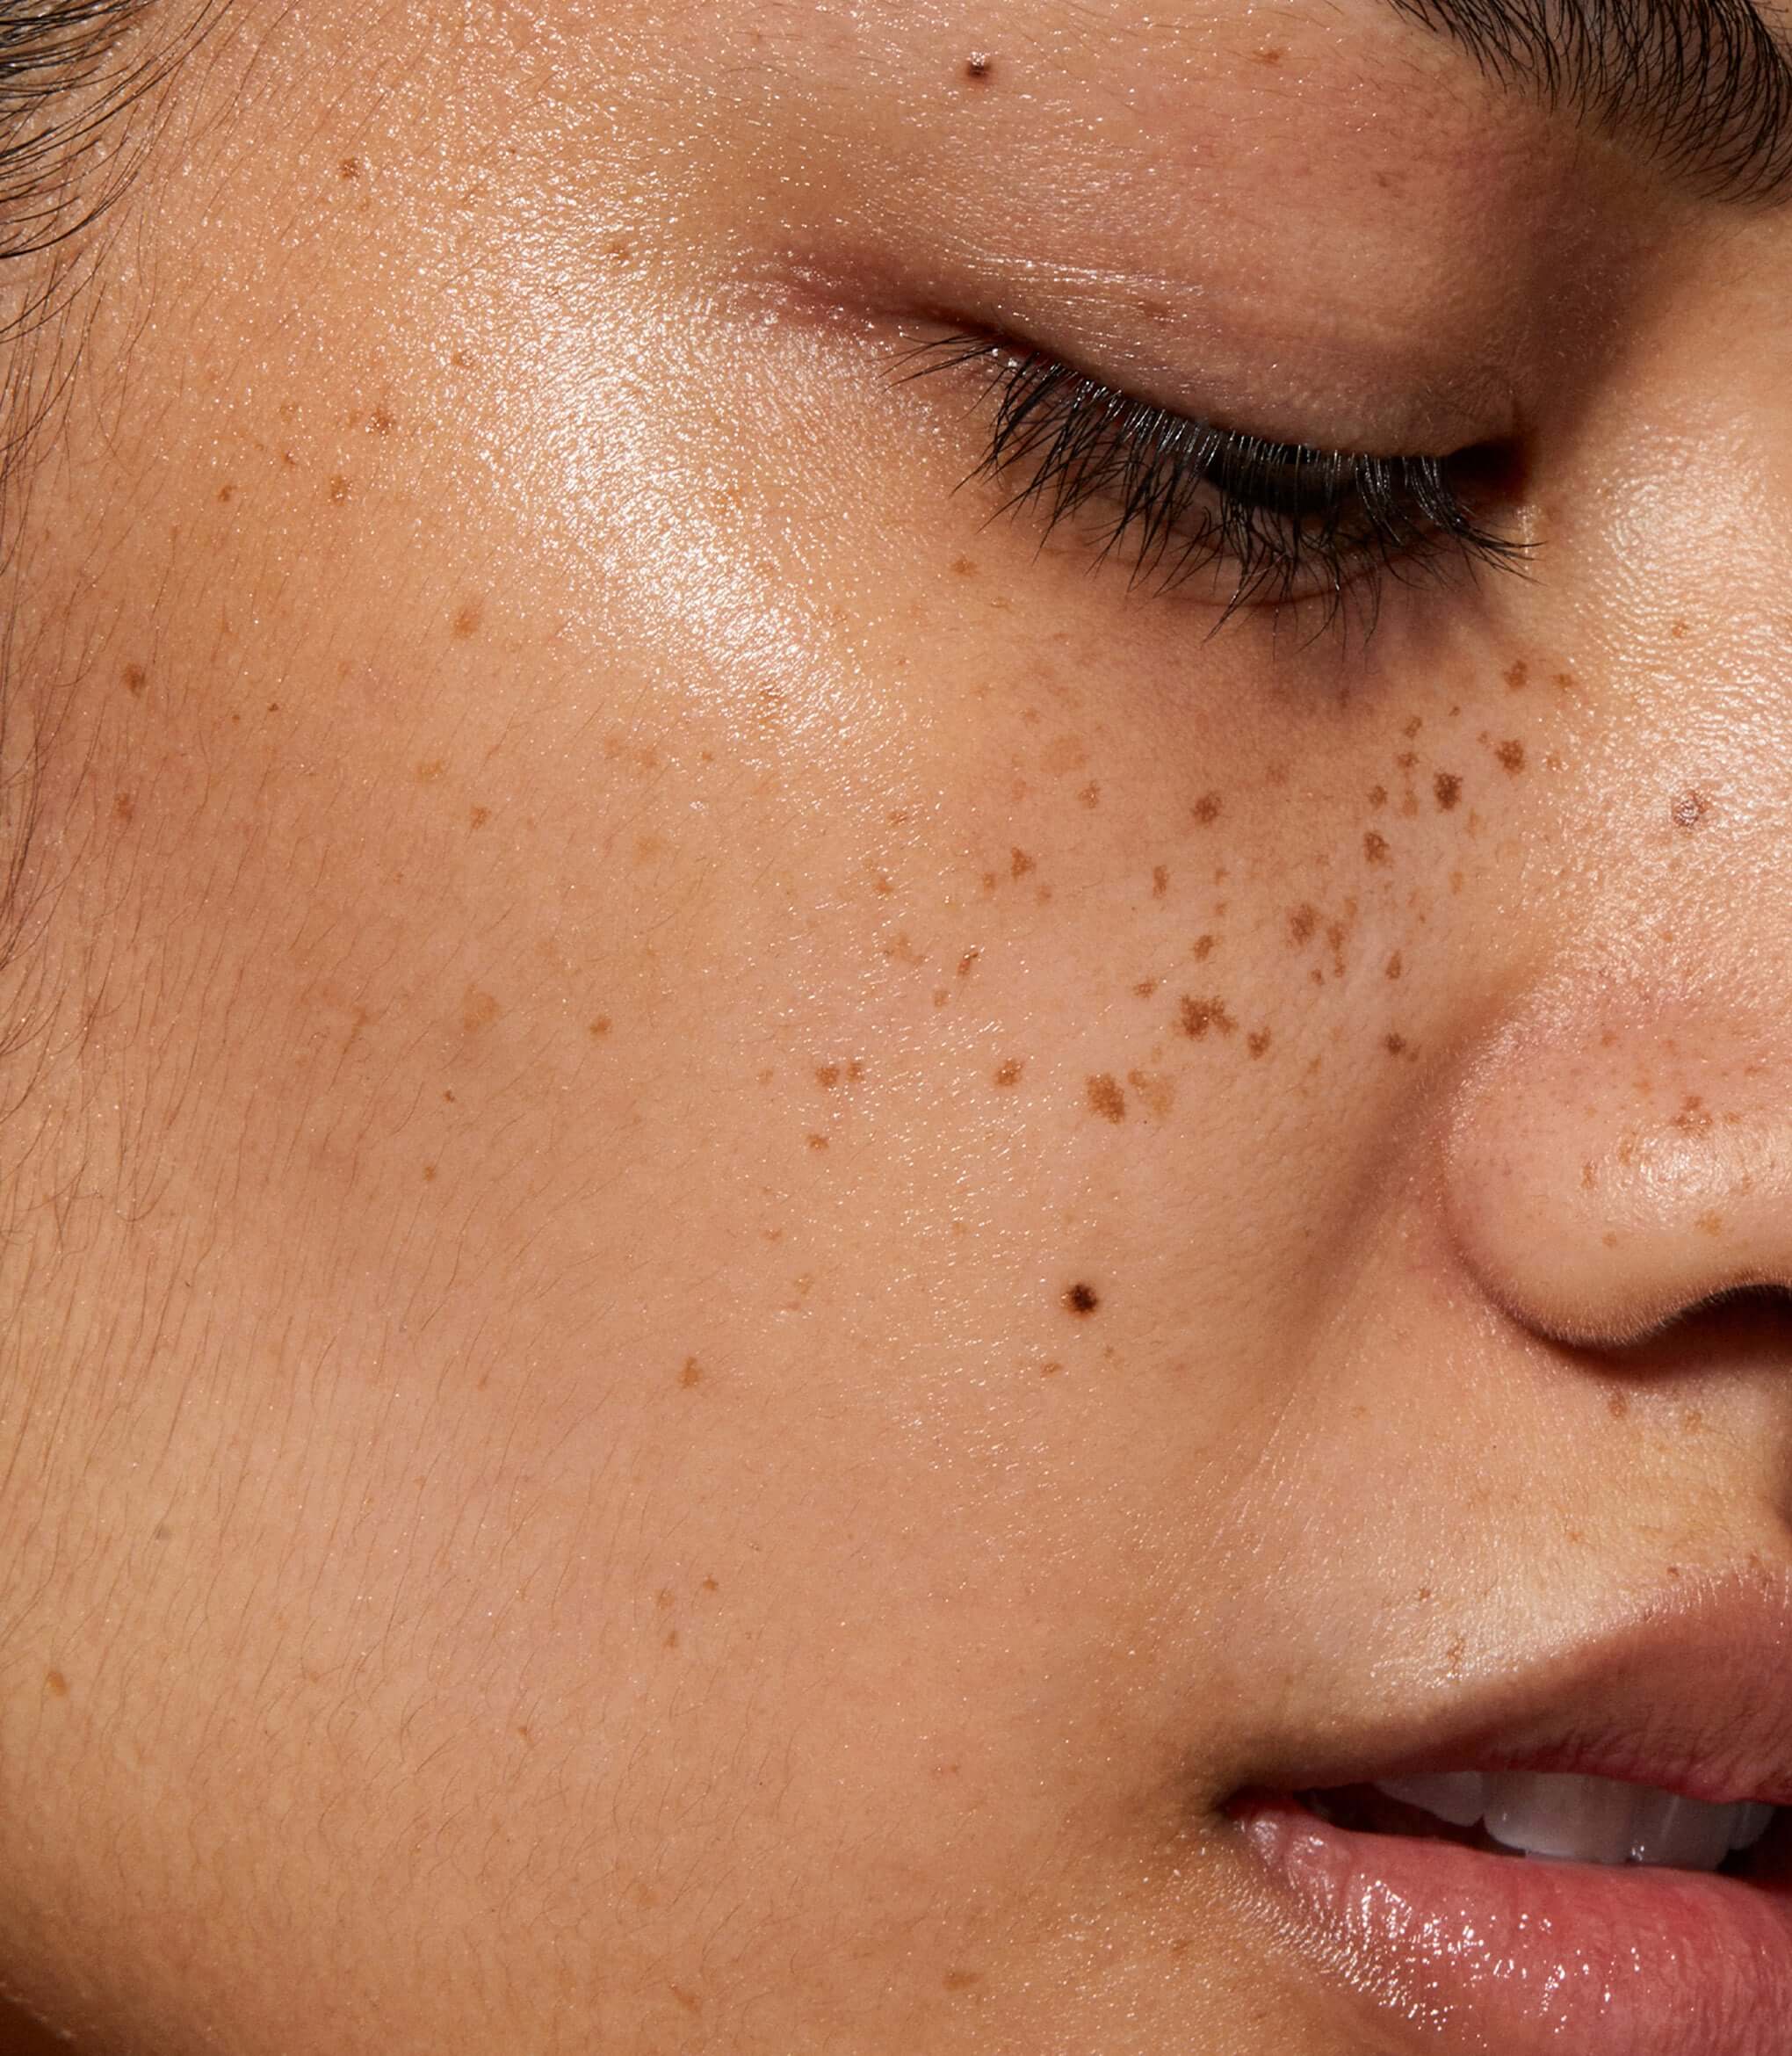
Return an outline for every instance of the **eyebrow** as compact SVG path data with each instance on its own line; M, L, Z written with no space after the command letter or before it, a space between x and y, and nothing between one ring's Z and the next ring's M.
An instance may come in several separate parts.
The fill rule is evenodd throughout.
M1677 178L1716 197L1755 201L1780 199L1792 185L1792 61L1750 0L1390 0L1397 11L1465 47L1485 73L1504 87L1528 90L1552 109L1569 107L1601 131L1631 141Z

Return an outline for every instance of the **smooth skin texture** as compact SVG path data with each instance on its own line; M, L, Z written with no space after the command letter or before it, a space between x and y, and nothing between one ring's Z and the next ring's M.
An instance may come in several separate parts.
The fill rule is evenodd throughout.
M1319 1983L1259 1914L1223 1803L1325 1731L1549 1655L1673 1576L1787 1575L1788 1326L1695 1311L1726 1285L1792 1280L1792 233L1781 212L1696 195L1630 147L1488 84L1457 51L1372 0L1315 12L1203 0L236 4L136 129L149 145L80 309L79 366L23 510L7 749L44 767L7 1019L0 1709L4 1981L94 2056L434 2056L445 2050L890 2056L1382 2056L1424 2043ZM1382 451L1521 446L1501 520L1536 547L1529 575L1390 585L1372 637L1150 590L984 481L975 380L901 380L902 351L972 323L1046 346L1127 388L1287 438Z

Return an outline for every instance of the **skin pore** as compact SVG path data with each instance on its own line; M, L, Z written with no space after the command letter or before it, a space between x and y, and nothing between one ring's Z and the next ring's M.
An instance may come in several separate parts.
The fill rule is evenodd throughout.
M1314 1975L1253 1893L1225 1802L1397 1698L1420 1707L1622 1625L1667 1582L1787 1583L1785 1326L1772 1303L1714 1314L1714 1292L1792 1281L1787 626L1792 578L1791 242L1782 213L1662 159L1647 124L1543 102L1385 0L1314 11L1204 0L234 3L131 131L145 148L65 336L76 372L20 493L6 749L41 766L6 1012L0 1763L8 1835L0 1985L96 2055L413 2056L446 2050L1377 2056L1435 2043ZM1491 448L1477 510L1528 553L1520 575L1457 562L1220 621L1224 575L1136 580L1095 508L1059 522L986 474L991 369L913 354L964 335L1052 356L1124 394L1275 442L1393 457Z

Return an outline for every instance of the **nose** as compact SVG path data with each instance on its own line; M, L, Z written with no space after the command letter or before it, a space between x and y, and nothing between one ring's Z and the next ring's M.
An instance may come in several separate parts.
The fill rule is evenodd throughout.
M1572 1346L1608 1347L1634 1343L1712 1297L1742 1286L1792 1286L1792 1029L1764 1028L1760 1017L1678 1009L1618 1020L1577 1010L1572 1018L1519 1024L1500 1038L1470 1079L1455 1108L1446 1146L1446 1213L1460 1256L1487 1294L1514 1319L1540 1334Z

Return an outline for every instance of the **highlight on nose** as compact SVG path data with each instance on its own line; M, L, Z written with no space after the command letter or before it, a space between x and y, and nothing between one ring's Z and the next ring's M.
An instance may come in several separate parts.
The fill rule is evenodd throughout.
M1584 1034L1510 1037L1475 1076L1455 1112L1446 1147L1446 1206L1458 1254L1492 1300L1524 1326L1564 1344L1591 1347L1629 1344L1714 1296L1747 1286L1792 1287L1792 1114L1784 1083L1792 1074L1792 1049L1768 1049L1734 1024L1677 1020L1643 1031L1594 1027Z

